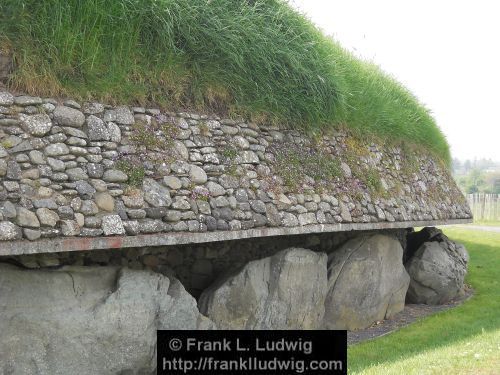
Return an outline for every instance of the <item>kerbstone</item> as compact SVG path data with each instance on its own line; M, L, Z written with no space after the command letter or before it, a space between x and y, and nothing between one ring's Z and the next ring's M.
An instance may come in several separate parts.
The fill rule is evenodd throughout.
M422 244L405 264L407 270L411 278L410 286L408 291L407 300L411 303L421 303L433 305L446 303L464 294L464 281L467 270L467 266L469 259L468 253L463 245L450 241L444 234L440 233L437 238Z
M114 267L65 267L49 270L26 270L5 264L0 264L0 294L2 298L2 308L0 314L0 329L2 336L0 343L0 368L7 369L14 374L46 374L55 375L78 374L152 374L156 372L155 354L157 342L157 329L169 330L180 329L185 330L212 329L215 325L199 313L195 300L184 288L178 280L153 272ZM23 315L18 314L22 307Z
M410 279L402 263L403 250L398 240L378 234L371 236L363 236L350 240L341 247L330 254L328 261L328 292L326 296L324 326L328 329L345 329L349 330L362 329L370 326L376 322L390 317L403 310Z
M226 329L317 329L321 326L324 315L324 304L327 286L326 254L313 252L305 249L291 248L280 252L273 256L259 260L250 262L241 270L216 282L203 292L199 301L200 311L208 316L219 328Z

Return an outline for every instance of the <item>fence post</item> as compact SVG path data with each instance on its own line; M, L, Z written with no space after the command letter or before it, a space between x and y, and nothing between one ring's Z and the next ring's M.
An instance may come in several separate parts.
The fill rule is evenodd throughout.
M467 200L473 214L475 220L479 220L496 221L500 220L500 194L494 194L477 193L473 194L467 194Z

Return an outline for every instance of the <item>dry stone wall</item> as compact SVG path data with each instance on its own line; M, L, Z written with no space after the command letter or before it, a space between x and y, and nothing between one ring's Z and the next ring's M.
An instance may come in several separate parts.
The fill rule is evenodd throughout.
M230 119L187 113L165 113L155 109L53 100L0 92L0 240L33 240L63 236L117 236L169 232L195 232L241 230L262 227L299 227L313 224L360 223L471 218L470 210L446 169L431 157L393 147L363 142L343 132L333 132L314 139L296 131Z

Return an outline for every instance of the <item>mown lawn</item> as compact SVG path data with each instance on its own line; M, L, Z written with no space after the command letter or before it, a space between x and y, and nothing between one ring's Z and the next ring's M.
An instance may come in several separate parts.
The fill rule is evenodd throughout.
M474 224L475 225L487 226L500 227L500 221L482 221L478 220L480 221L474 221L473 225Z
M466 280L475 290L474 296L461 306L423 319L405 328L384 337L353 346L348 351L349 373L354 374L500 374L500 234L466 229L451 228L444 230L446 234L454 240L464 243L470 254L469 272Z

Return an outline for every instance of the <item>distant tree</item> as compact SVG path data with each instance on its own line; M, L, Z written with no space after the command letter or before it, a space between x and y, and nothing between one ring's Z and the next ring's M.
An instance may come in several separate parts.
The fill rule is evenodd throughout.
M480 192L479 191L478 187L474 185L469 185L466 190L467 195L468 194L472 194Z
M463 166L464 168L464 172L467 173L469 172L472 167L472 164L470 160L468 159L464 162Z
M480 169L476 168L475 168L471 170L470 175L470 180L472 184L478 186L484 183L484 180L483 175Z
M454 173L459 173L462 167L462 165L461 161L457 158L453 158L452 161L452 169Z
M452 166L453 174L458 186L464 194L477 193L487 193L500 194L500 163L486 158L462 161L457 158L452 158Z
M500 178L499 178L495 180L493 187L493 193L498 194L500 194Z
M491 173L486 173L484 177L485 183L485 187L484 192L487 193L500 194L500 172L489 172Z

